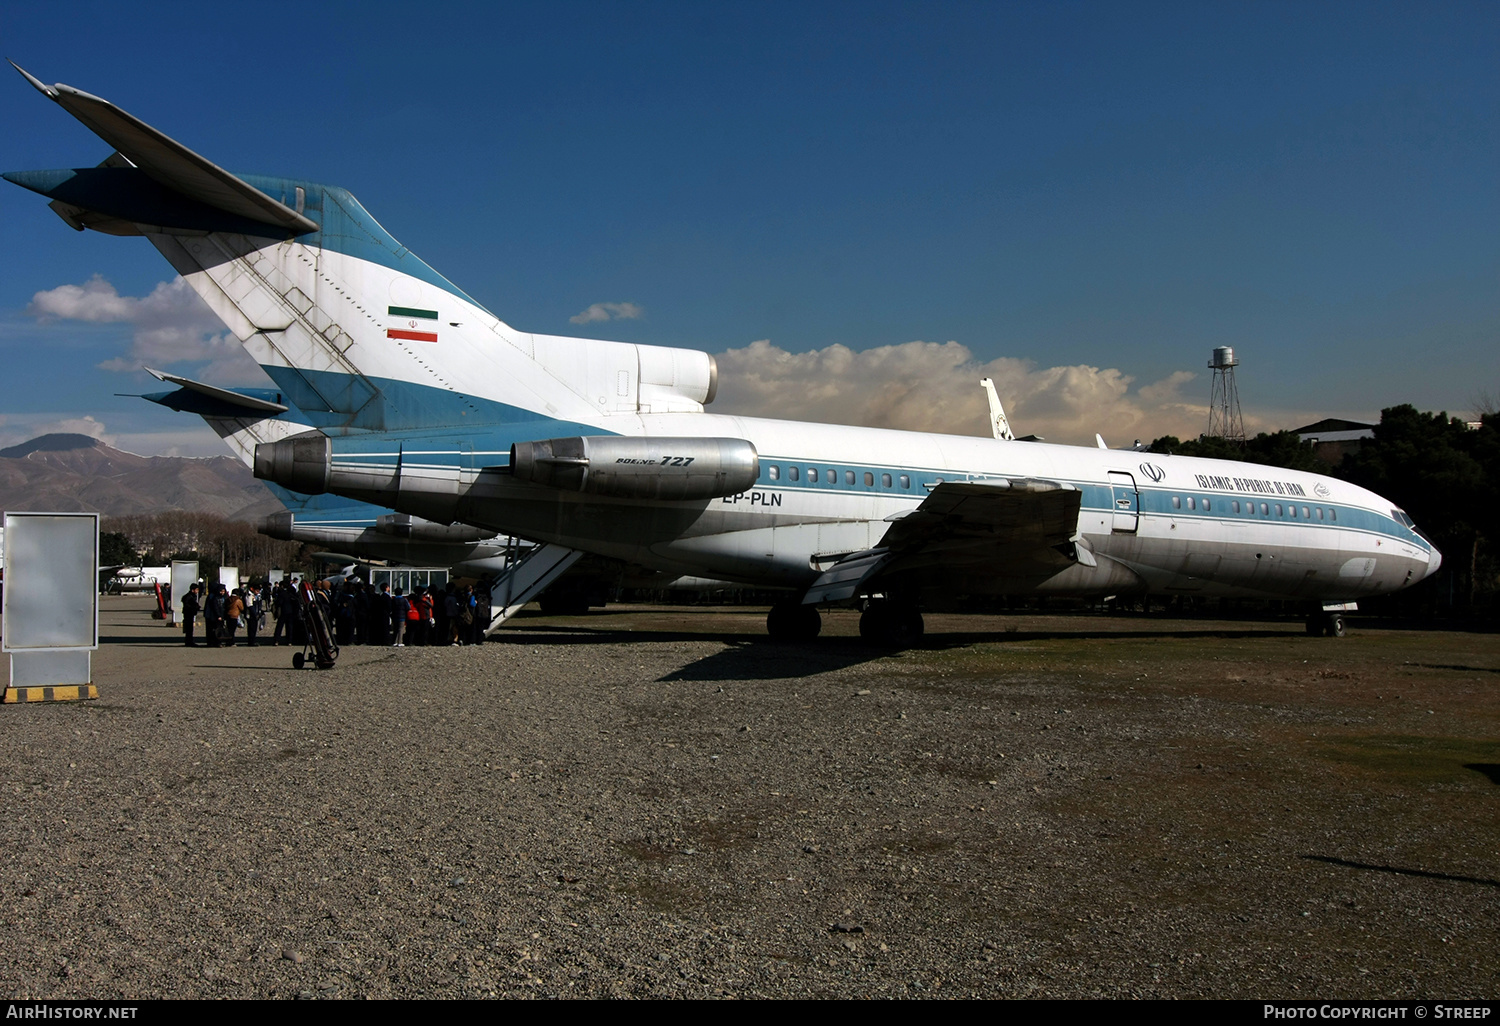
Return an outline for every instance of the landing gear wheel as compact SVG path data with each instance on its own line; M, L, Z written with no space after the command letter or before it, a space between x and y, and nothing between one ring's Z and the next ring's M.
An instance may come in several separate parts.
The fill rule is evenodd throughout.
M1343 616L1336 612L1311 614L1308 618L1306 628L1308 634L1314 636L1339 637L1345 636L1346 626Z
M767 616L767 631L773 640L795 642L810 641L817 637L821 630L821 617L815 607L798 603L778 603L772 607Z
M862 638L873 643L896 649L908 648L919 642L924 633L925 625L920 613L915 607L882 600L872 601L861 617L859 630Z
M292 664L295 669L302 669L305 664L305 658L304 653L298 652L293 654L292 659Z

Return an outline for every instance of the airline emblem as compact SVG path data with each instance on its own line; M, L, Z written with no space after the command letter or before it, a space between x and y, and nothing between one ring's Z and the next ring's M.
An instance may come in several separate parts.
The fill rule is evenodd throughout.
M1165 471L1160 467L1152 463L1141 463L1140 468L1141 472L1152 481L1159 483L1165 478Z
M1319 497L1328 498L1331 494L1330 489L1324 484L1320 482L1314 485L1314 491Z

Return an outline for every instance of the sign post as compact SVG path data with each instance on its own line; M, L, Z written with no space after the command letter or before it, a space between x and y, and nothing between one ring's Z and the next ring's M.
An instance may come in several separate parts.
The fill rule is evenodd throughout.
M8 513L3 517L6 540L6 585L0 610L0 650L10 655L10 683L4 694L4 703L97 698L97 691L91 680L91 653L98 648L98 593L99 519L97 514L62 513Z
M182 598L188 594L189 588L198 580L199 566L198 561L184 561L174 560L171 564L171 598L170 603L171 613L170 620L172 625L178 628L182 627Z

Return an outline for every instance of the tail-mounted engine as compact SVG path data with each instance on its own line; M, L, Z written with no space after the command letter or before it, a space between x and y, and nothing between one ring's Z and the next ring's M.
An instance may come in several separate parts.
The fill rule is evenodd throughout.
M759 476L758 452L749 440L728 438L588 436L518 443L511 446L510 467L515 478L564 490L610 497L667 500L711 499L743 492L753 487Z

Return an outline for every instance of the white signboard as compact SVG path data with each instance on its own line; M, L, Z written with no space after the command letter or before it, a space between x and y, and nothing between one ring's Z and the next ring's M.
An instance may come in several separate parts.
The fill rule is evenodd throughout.
M0 651L30 653L66 651L90 651L98 648L98 514L73 513L8 513L3 517L7 546Z
M178 561L174 560L171 565L171 623L176 626L182 626L182 600L188 593L190 586L198 580L199 565L197 561Z
M240 576L238 567L230 566L226 567L221 567L219 573L219 583L223 585L228 591L232 592L240 587Z

